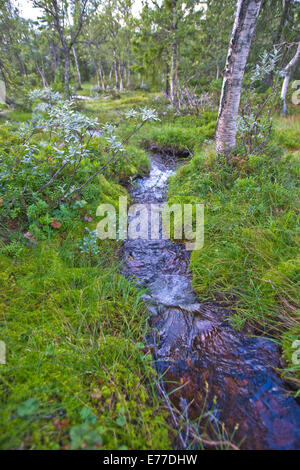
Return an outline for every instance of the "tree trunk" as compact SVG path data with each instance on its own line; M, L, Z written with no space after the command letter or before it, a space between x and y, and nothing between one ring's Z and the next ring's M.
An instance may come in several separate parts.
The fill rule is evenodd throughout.
M290 7L292 3L292 0L284 0L283 3L283 9L279 24L277 30L276 35L274 40L274 44L275 46L279 44L280 43L284 27L288 20L288 15ZM268 87L270 87L273 81L274 77L274 71L272 71L266 76L265 81Z
M283 9L280 21L275 38L275 45L280 43L281 38L282 36L283 30L287 20L290 6L292 5L292 0L284 0L283 5Z
M99 59L99 75L101 79L102 90L104 91L105 89L105 75L103 67L101 62Z
M285 75L285 77L283 81L281 93L282 107L282 115L286 117L287 111L286 97L291 74L291 72L289 72L289 73Z
M25 65L19 54L16 52L15 51L15 56L20 66L21 72L23 76L27 74Z
M44 73L43 69L40 68L38 64L37 66L37 69L40 75L41 75L43 86L44 88L48 87L48 83Z
M77 55L76 50L73 46L72 51L74 56L76 69L77 73L78 87L78 89L82 89L82 85L81 78L80 70Z
M118 73L117 64L118 63L114 62L114 68L115 80L115 84L117 88L118 85Z
M123 84L123 77L122 72L121 61L119 58L118 65L119 83L119 90L122 91L124 87Z
M56 49L56 45L54 41L50 41L49 44L50 53L51 57L51 67L53 75L53 81L56 82L57 76L57 70L59 66L59 56L57 53Z
M291 76L292 70L300 59L300 43L299 41L297 49L295 54L291 60L286 66L283 71L284 77L281 93L282 107L282 113L285 117L287 112L286 98L288 87Z
M169 73L170 71L168 62L166 62L165 77L165 93L168 98L170 94L169 79Z
M96 74L97 86L99 90L100 88L100 73L99 69L96 68Z
M130 63L128 59L127 66L127 87L130 87L131 83L130 65Z
M173 40L171 49L172 49L171 61L170 80L170 96L171 102L174 106L176 101L177 73L177 49L178 49L176 37L177 23L177 14L176 10L177 0L172 0L172 13L173 17L172 24L172 28Z
M115 49L113 53L114 61L113 65L114 69L115 80L116 88L118 85L118 68L117 63L116 52Z
M170 96L172 104L174 105L176 100L176 90L177 86L176 79L177 71L176 73L177 67L177 44L175 41L172 45L172 56L171 61L170 82Z
M67 48L65 49L64 50L65 62L64 67L65 65L65 75L64 80L65 94L67 99L71 98L70 97L70 52L68 48Z
M245 68L252 41L254 37L257 20L261 6L263 0L238 0L236 14L229 47L225 68L223 74L223 82L216 133L216 148L218 153L228 154L235 148L236 142L236 125L240 100L241 91Z

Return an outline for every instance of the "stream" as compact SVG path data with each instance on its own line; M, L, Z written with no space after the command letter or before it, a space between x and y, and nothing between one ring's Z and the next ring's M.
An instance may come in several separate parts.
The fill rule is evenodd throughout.
M295 399L290 396L283 381L276 372L276 368L280 368L280 354L278 346L272 341L261 337L249 337L233 328L228 317L228 311L219 307L212 303L200 303L192 289L189 268L189 253L185 249L184 244L176 244L164 239L155 240L127 239L123 246L123 273L141 287L147 289L144 300L150 313L150 325L155 334L149 339L158 372L163 375L164 387L172 403L191 420L200 420L203 413L209 411L207 421L214 430L224 422L227 435L234 444L243 449L300 449L300 408ZM169 177L176 169L176 163L173 159L153 154L150 175L137 179L129 191L134 202L147 204L167 202L167 182Z

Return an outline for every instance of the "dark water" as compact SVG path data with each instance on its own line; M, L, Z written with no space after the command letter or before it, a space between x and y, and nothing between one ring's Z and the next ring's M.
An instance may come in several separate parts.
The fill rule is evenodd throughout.
M227 319L228 312L211 304L199 302L191 286L191 278L188 271L189 257L183 245L177 245L167 240L138 240L126 240L123 247L124 257L124 268L126 275L133 276L137 283L148 290L145 300L151 314L150 323L157 333L154 354L159 372L164 374L164 385L173 403L183 411L187 409L189 418L194 420L203 414L203 407L211 411L210 423L223 423L229 436L234 432L233 442L243 449L300 449L300 408L295 400L289 395L275 369L279 367L280 357L277 345L272 341L261 338L252 338L234 330ZM175 168L175 162L155 155L152 160L150 176L138 179L131 191L132 199L139 203L161 203L166 201L167 180Z

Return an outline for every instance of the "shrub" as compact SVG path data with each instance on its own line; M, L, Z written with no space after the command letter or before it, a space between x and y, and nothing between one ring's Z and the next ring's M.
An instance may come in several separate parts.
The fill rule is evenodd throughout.
M140 112L134 111L126 115L125 119L133 119L133 130L122 140L118 138L115 127L111 125L103 126L101 139L96 138L88 132L97 125L97 120L86 116L74 110L71 103L61 101L61 95L46 89L31 92L31 98L35 103L32 122L23 124L13 133L15 146L6 147L7 134L3 131L4 151L1 156L0 187L1 204L0 216L6 220L15 219L22 220L24 224L34 222L34 231L36 236L40 236L44 225L53 218L54 212L63 204L69 204L82 193L85 199L93 199L100 193L95 178L100 174L110 173L118 176L119 179L130 177L147 170L149 163L144 152L133 147L129 148L130 155L126 156L126 144L130 137L147 122L157 119L155 111L144 108ZM90 144L95 138L96 144ZM103 144L102 148L97 145Z

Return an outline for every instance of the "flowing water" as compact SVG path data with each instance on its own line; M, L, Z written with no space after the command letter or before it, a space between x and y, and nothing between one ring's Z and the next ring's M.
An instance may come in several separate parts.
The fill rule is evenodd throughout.
M267 339L247 336L233 329L228 318L228 312L212 304L199 302L191 286L191 277L189 271L189 255L184 246L162 239L158 240L128 239L123 245L123 258L125 275L133 277L140 287L148 288L144 299L151 314L149 323L157 333L152 339L154 355L159 372L164 374L164 385L174 405L182 412L187 409L189 419L196 420L203 412L204 403L207 410L211 411L210 422L224 423L229 436L234 432L233 441L243 449L293 449L300 448L300 406L288 393L276 370L280 365L280 356L277 344ZM133 200L138 203L148 204L166 202L167 178L175 171L176 165L173 159L154 155L149 176L137 179L130 191Z

